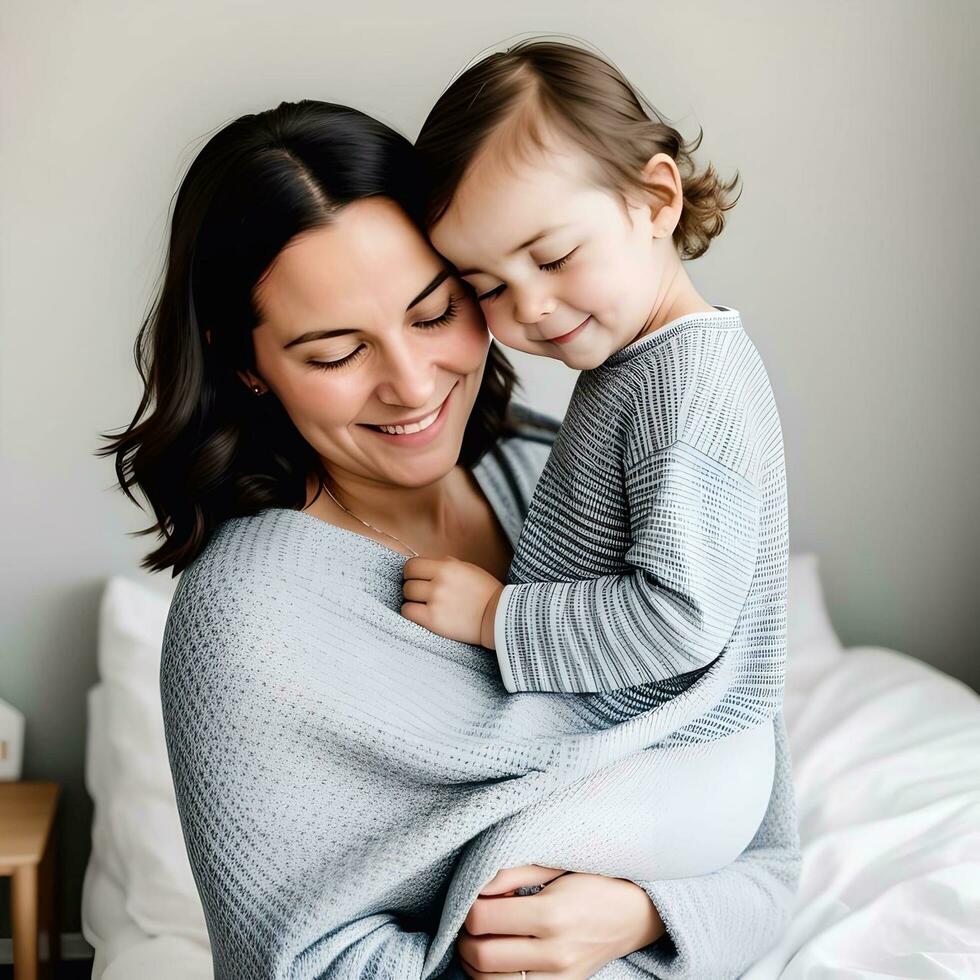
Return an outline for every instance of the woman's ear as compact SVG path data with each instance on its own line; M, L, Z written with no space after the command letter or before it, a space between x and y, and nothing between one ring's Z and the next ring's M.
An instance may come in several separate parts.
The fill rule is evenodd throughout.
M242 382L256 395L262 395L268 390L264 383L255 375L248 371L237 371L236 373Z
M679 222L683 207L683 184L675 161L668 154L660 152L651 157L644 166L642 173L643 180L651 196L650 209L650 217L654 238L671 238Z

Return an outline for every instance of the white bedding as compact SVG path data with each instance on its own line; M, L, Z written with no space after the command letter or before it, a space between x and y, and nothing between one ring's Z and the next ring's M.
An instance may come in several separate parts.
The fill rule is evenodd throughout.
M848 977L980 978L980 697L958 681L904 654L876 647L842 648L827 618L814 555L802 554L791 556L788 666L784 708L790 740L803 843L803 875L793 918L781 942L745 975L745 980ZM92 852L85 878L82 907L83 934L95 949L93 980L211 980L212 970L205 923L184 849L167 761L158 693L159 652L169 599L135 581L117 577L108 584L101 608L99 651L100 683L90 691L86 783L95 802Z

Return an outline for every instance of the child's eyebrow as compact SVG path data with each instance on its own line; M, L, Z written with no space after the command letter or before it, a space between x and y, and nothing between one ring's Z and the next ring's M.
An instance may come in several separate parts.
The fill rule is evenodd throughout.
M508 257L534 244L538 241L555 232L570 226L566 223L545 229L507 253ZM464 276L478 273L482 270L475 268L468 268L464 270L459 270L459 275Z

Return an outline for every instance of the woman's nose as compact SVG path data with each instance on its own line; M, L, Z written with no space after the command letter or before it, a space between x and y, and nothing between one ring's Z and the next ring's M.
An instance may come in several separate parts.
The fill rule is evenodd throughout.
M424 346L407 343L400 343L387 349L382 362L382 375L378 387L378 397L387 404L416 408L423 408L431 404L435 390L436 370L429 354Z

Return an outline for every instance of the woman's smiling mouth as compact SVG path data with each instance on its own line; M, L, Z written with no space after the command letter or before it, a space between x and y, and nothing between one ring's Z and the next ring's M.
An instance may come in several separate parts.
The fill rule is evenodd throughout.
M444 425L452 395L459 383L458 380L439 407L428 414L412 421L390 424L376 424L360 423L365 427L378 434L381 438L402 446L420 446L432 441Z

